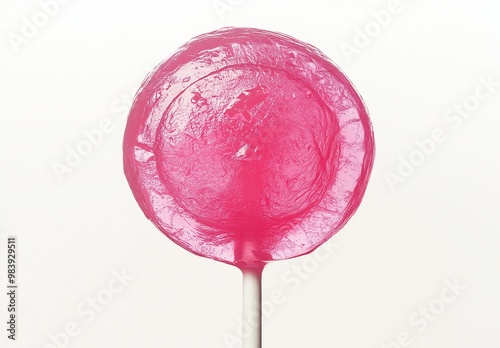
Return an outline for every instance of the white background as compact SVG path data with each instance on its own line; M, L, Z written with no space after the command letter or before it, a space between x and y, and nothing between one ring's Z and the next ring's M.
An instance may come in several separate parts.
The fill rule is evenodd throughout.
M383 26L374 23L374 13L388 10L389 1L318 1L220 0L227 6L218 12L211 1L65 1L45 23L40 1L0 1L0 161L0 250L0 346L54 348L50 335L59 339L59 347L156 347L199 348L241 347L224 341L238 336L237 325L241 310L241 276L238 269L191 255L167 239L145 218L135 202L122 173L121 144L129 102L147 72L193 36L225 26L248 26L284 32L318 47L339 65L362 95L370 111L376 137L377 154L372 177L363 204L348 225L331 240L337 246L327 260L316 262L310 256L273 264L264 271L264 299L274 290L281 292L283 299L264 320L264 346L270 348L381 347L403 335L406 346L433 348L500 347L499 213L500 45L500 3L495 0L402 1ZM19 257L18 340L14 343L6 340L5 236L17 235ZM112 128L70 172L57 176L52 166L57 162L65 164L68 148L76 149L85 138L82 132L96 130L103 119L112 121ZM430 304L438 314L424 329L408 319ZM423 156L415 142L429 140L435 129L443 129L445 139ZM110 302L92 317L78 312L92 296ZM441 294L448 280L466 287L442 308ZM108 284L115 276L113 272L125 272L132 278L109 298ZM493 80L492 91L475 105L475 95L481 78ZM446 111L466 101L473 112L461 121ZM40 24L21 42L13 43L27 25L24 19ZM295 268L305 268L304 279L286 282ZM413 171L399 172L402 159L417 162ZM386 179L393 174L402 178L391 186ZM71 322L73 338L62 333ZM363 44L359 30L370 34ZM347 55L347 45L356 50Z

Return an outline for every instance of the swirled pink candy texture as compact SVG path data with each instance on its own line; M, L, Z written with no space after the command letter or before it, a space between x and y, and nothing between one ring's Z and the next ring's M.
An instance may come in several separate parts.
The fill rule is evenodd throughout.
M249 264L289 258L310 252L336 233L354 213L362 199L373 163L374 145L371 124L362 101L349 81L325 55L315 48L284 34L248 28L226 28L193 38L172 56L160 64L146 79L137 95L129 116L124 139L124 167L126 176L135 197L146 216L170 239L193 253L242 267Z

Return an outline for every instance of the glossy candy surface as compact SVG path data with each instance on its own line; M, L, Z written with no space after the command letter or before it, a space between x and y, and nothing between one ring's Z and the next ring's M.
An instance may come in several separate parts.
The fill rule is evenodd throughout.
M312 251L338 231L350 218L361 202L373 163L374 147L371 124L361 99L349 81L327 57L315 48L284 34L249 28L226 28L194 38L156 68L146 79L137 95L128 119L124 142L124 167L126 176L135 197L146 216L165 234L176 243L196 254L239 266L294 257Z

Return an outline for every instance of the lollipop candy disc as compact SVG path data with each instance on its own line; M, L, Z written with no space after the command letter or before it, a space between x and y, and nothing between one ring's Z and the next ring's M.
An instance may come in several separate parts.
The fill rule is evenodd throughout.
M374 149L372 128L364 104L350 82L326 56L314 47L283 34L250 28L225 28L193 38L161 64L146 78L137 95L128 118L124 141L124 170L133 194L145 214L162 232L179 245L196 254L239 266L295 257L312 251L342 228L360 204L373 165Z

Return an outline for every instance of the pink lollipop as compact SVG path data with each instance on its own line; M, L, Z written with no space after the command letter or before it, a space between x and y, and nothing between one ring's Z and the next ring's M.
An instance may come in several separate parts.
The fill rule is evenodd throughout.
M124 166L126 176L135 197L146 216L166 235L176 243L195 254L234 265L242 269L244 275L246 316L253 298L260 299L260 274L268 261L287 259L311 252L344 226L361 202L373 163L374 147L371 124L362 101L350 82L326 56L314 47L283 34L248 28L225 28L195 38L183 46L172 56L160 64L146 79L137 95L128 120L124 141ZM256 323L253 337L245 343L245 347L260 347L260 324Z

